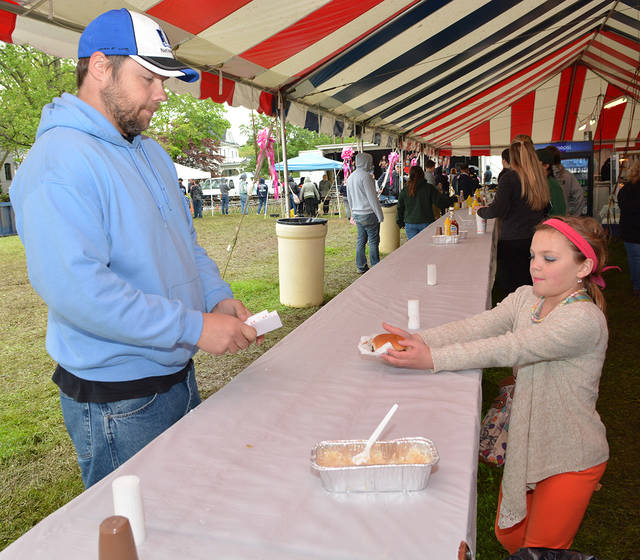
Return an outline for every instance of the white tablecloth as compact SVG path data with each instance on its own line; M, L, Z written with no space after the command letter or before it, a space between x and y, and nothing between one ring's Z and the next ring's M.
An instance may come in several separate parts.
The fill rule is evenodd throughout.
M462 539L475 548L477 448L481 394L481 371L435 374L391 368L380 361L362 358L355 349L361 335L380 332L382 319L406 328L408 299L420 299L423 329L485 310L490 286L493 245L491 232L477 237L474 222L461 225L470 235L458 245L437 248L430 243L435 224L383 260L220 390L107 478L61 508L0 553L1 559L96 559L99 522L112 513L111 480L121 474L137 474L141 478L148 538L138 551L141 559L275 558L280 559L454 559ZM420 435L434 440L441 457L425 491L403 494L332 494L325 491L310 467L310 450L319 440L366 439L394 401L401 406L383 434L383 439ZM437 264L438 285L426 287L426 264Z

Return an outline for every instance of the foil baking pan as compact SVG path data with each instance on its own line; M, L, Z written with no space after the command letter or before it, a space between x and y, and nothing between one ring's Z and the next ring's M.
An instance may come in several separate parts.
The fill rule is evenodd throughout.
M322 441L311 450L312 469L319 474L323 487L330 492L390 492L423 490L427 486L432 468L439 460L438 452L432 440L421 437L412 437L376 442L370 451L374 460L381 460L386 464L347 465L352 457L364 449L367 440ZM426 462L414 463L394 463L398 457L405 458L416 452L422 454ZM336 456L340 458L338 462L346 466L325 466L329 464L334 464Z

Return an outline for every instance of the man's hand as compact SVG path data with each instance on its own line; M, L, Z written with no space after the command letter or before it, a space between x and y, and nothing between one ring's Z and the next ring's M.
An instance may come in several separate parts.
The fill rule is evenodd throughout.
M240 319L223 313L215 312L213 313L203 313L203 327L201 335L197 345L199 348L209 353L217 355L225 354L226 352L235 353L249 346L252 342L256 340L256 329L247 325Z
M211 313L221 313L235 317L245 322L252 314L244 305L240 300L229 298L220 301L211 311Z
M229 315L237 318L244 323L253 313L245 307L245 305L238 299L227 298L222 300L212 309L211 313L217 313ZM255 333L252 342L254 339L259 346L264 341L264 335L259 336L256 340Z
M381 356L384 361L396 367L418 369L433 369L433 361L429 347L424 343L418 334L410 334L403 330L383 322L383 327L389 332L402 336L404 338L398 342L406 347L405 351L398 351L391 349Z

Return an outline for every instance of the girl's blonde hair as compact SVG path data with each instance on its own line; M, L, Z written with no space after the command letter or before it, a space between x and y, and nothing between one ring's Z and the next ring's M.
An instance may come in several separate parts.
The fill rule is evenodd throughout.
M627 172L626 176L627 180L631 183L636 183L640 182L640 159L634 159L630 166L629 170Z
M522 187L522 196L533 210L542 210L546 208L550 201L550 193L546 174L542 165L538 158L531 138L527 135L517 135L513 140L509 150L510 162L511 167L519 176Z
M607 242L606 235L600 223L593 218L589 217L554 216L554 218L563 221L583 237L593 249L596 257L598 261L597 268L591 271L589 275L583 279L583 285L587 292L594 302L604 313L606 310L606 302L603 294L600 288L592 279L592 275L601 275L602 269L606 266L607 254ZM586 256L568 239L563 235L568 242L574 253L574 258L577 263L581 263L586 260ZM549 225L542 223L536 227L536 231L545 230L558 231Z

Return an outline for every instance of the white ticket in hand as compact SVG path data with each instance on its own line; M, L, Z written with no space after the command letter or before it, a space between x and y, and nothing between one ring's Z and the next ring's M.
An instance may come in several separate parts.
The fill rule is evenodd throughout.
M262 311L253 315L246 320L244 323L255 328L257 332L257 336L260 336L283 326L276 310L269 313L266 309Z

